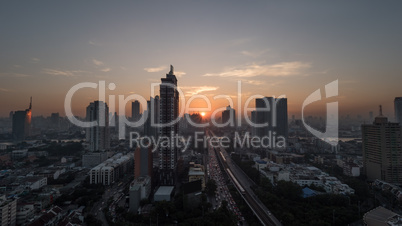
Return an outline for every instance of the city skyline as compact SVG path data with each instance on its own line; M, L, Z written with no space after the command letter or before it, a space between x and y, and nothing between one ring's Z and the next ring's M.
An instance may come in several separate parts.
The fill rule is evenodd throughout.
M82 3L78 6L65 3L4 3L0 10L2 19L0 23L4 35L0 46L3 50L0 56L0 117L8 117L10 112L25 109L31 95L35 101L35 107L32 112L33 116L46 115L57 112L64 116L64 98L69 89L80 82L92 82L97 83L101 80L116 84L116 89L106 94L121 95L139 94L148 100L151 95L148 84L155 82L167 71L169 63L175 65L180 84L187 100L192 94L204 94L208 97L221 94L237 97L237 81L242 81L242 99L255 94L266 96L287 95L289 115L300 116L302 103L309 94L335 80L339 80L339 96L333 100L339 100L340 115L361 115L365 117L379 105L383 105L385 115L394 120L393 98L400 96L401 69L398 63L402 53L399 43L402 32L396 28L401 16L398 11L400 3L369 3L358 1L345 5L341 3L274 3L257 1L253 4L239 2L206 4L184 2L134 3ZM97 90L86 89L78 92L73 99L73 113L83 117L87 104L99 99ZM313 104L307 111L325 115L325 100ZM213 109L229 105L227 101L219 100L212 103ZM126 106L126 115L131 115L130 106ZM176 12L169 16L165 16L165 12ZM374 12L384 16L372 17ZM201 101L193 105L203 106ZM237 109L236 98L233 108Z

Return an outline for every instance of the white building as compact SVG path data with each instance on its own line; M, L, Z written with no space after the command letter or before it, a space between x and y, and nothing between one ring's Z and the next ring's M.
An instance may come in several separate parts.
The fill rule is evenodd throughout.
M9 226L15 226L16 224L16 212L17 200L15 199L7 199L4 194L3 196L0 197L0 225Z
M125 174L128 170L133 169L132 165L133 161L133 155L132 153L125 155L119 153L100 164L91 169L89 173L90 177L90 184L98 184L100 183L104 185L109 185L114 183L117 179Z
M42 188L42 187L47 185L47 177L39 177L34 176L30 177L26 177L25 180L25 187L29 187L32 190L36 190Z

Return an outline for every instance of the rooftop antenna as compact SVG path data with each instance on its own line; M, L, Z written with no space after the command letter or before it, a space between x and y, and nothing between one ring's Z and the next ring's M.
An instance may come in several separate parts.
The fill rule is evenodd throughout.
M30 98L30 102L29 109L32 109L32 95Z

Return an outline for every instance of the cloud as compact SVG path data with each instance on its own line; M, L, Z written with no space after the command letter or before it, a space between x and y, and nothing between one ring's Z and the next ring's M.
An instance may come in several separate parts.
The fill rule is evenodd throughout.
M103 72L107 72L111 71L111 68L105 68L100 70Z
M174 73L177 77L181 77L187 73L180 71L175 71Z
M246 79L248 80L242 80L240 81L244 82L248 84L255 85L261 85L265 84L265 81L255 80L250 80Z
M239 77L248 78L258 76L276 77L281 76L285 76L298 75L302 74L305 69L311 68L311 64L303 62L296 61L294 62L283 62L275 64L269 65L262 65L254 64L238 67L229 68L224 71L220 73L209 73L202 75L205 76L231 77Z
M16 68L20 68L22 66L20 65L12 65Z
M180 90L181 88L185 93L186 96L190 96L202 93L203 92L214 91L218 89L220 87L210 86L180 86Z
M97 66L102 66L104 63L95 59L93 59L93 63Z
M79 76L79 74L83 73L87 73L89 72L78 70L58 70L45 68L45 69L42 70L43 73L51 75L59 76L63 76L70 77Z
M0 92L9 92L9 90L4 88L0 88Z
M36 57L30 59L34 62L39 62L41 60L38 58L34 58Z
M165 66L159 66L161 67L146 68L144 68L145 71L150 72L159 72L167 69L167 67Z
M264 49L266 50L254 51L242 51L241 54L242 54L249 57L257 58L263 55L269 51L269 49Z
M0 73L0 77L16 77L20 78L32 76L30 75L18 73Z
M91 45L97 46L101 46L101 44L97 42L93 41L90 40L89 43Z

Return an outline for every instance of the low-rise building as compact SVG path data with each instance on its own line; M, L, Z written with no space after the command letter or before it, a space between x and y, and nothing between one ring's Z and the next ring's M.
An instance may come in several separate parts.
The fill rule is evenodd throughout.
M365 225L370 226L393 226L402 225L402 217L398 214L391 211L381 206L380 206L376 208L372 210L371 210L365 214L364 213L363 220Z
M202 188L203 191L205 188L205 175L204 166L199 164L190 163L190 166L188 174L188 181L190 182L198 180L201 180Z
M154 201L156 202L165 200L166 201L170 201L171 199L172 193L173 195L174 186L160 186L156 192L155 191L154 197Z
M119 153L100 164L91 169L89 173L90 177L90 184L98 184L109 185L115 182L118 178L122 177L125 173L133 169L133 155L132 153L125 155Z
M94 153L89 153L82 155L82 166L85 167L90 168L95 166L103 162L107 159L107 153L105 152L92 152Z
M16 219L17 225L25 225L30 222L31 219L33 219L35 211L35 208L33 203L29 203L31 204L25 204L17 207Z
M131 182L129 192L129 211L136 214L140 206L140 201L143 199L148 199L151 192L151 179L148 175L144 177L139 177L135 179L135 180Z
M25 177L24 182L25 187L27 188L27 187L31 189L32 190L36 190L41 188L47 185L47 179L46 177L36 176L27 176L29 177Z

